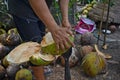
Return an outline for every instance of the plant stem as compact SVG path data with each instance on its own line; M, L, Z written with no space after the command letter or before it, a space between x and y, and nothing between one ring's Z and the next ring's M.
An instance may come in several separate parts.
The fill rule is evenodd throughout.
M104 4L103 7L102 11L101 20L99 28L98 36L97 43L99 46L99 40L101 35L102 27L103 19L105 10L104 6L105 8L105 3L102 4Z
M106 45L106 39L108 26L108 21L110 8L110 0L109 0L108 5L107 14L106 25L105 30L104 39L103 46Z

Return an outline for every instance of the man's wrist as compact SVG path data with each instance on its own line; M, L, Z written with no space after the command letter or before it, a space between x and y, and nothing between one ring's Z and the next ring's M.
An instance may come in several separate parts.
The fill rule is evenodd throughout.
M50 32L54 32L58 27L59 26L55 23L53 24L47 26L47 27Z

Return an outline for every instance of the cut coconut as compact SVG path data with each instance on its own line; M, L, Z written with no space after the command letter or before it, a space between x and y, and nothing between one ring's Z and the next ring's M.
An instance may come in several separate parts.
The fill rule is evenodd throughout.
M60 55L66 52L67 50L66 48L63 52L63 50L58 50L54 41L51 33L49 31L43 38L42 42L41 43L41 51L44 53L55 55ZM73 36L69 36L69 38L73 43L74 39ZM68 43L69 47L72 47L69 45Z
M23 43L18 46L14 49L7 55L7 59L10 63L14 63L19 64L29 61L29 58L35 53L40 52L40 48L41 50L40 45L40 44L36 42L25 42L27 43Z
M34 55L30 57L30 62L35 65L43 65L41 66L46 65L47 65L51 63L55 58L53 55L47 54L38 53L34 54Z

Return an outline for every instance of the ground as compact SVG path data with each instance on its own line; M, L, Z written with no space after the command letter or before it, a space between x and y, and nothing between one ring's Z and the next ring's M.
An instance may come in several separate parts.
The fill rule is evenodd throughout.
M108 48L109 49L105 50L101 48L102 42L102 40L101 40L99 46L99 48L101 51L111 55L112 57L111 59L107 60L107 69L105 73L100 74L95 77L92 78L85 75L82 69L83 68L81 68L79 63L74 67L70 68L71 74L71 80L119 80L120 76L120 35L119 37L120 31L120 27L118 30L111 34L107 35L107 42ZM56 66L52 67L53 71L52 73L46 76L46 79L49 80L64 80L64 67L60 66ZM103 38L103 34L101 38L102 39L104 39Z

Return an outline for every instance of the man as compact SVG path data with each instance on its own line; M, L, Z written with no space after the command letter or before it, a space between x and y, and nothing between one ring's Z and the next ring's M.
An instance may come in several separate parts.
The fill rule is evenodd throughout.
M63 49L68 48L67 42L68 44L69 42L72 46L74 45L69 39L67 35L68 34L70 34L71 36L72 32L70 30L71 25L70 24L68 18L68 6L69 0L60 0L60 6L62 14L62 23L61 27L56 23L48 8L47 3L49 1L49 2L53 0L50 0L20 0L8 0L9 11L13 17L15 23L19 33L23 41L34 41L39 42L41 41L43 36L44 36L45 30L45 25L52 34L54 40L58 49ZM35 76L37 80L45 80L45 78L43 74L43 67L37 66L32 66L31 69L32 69Z

